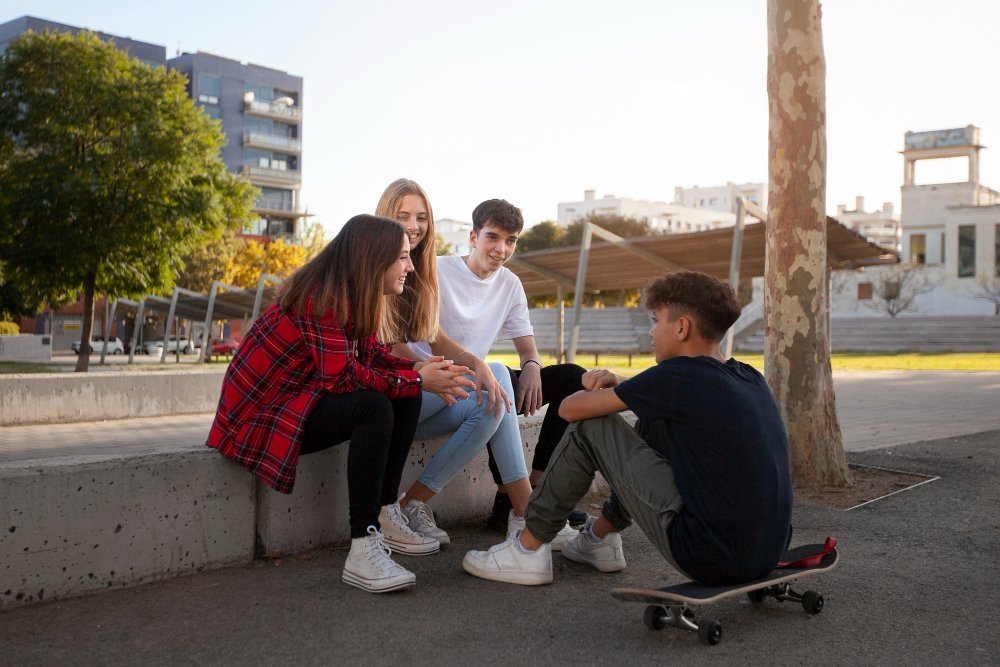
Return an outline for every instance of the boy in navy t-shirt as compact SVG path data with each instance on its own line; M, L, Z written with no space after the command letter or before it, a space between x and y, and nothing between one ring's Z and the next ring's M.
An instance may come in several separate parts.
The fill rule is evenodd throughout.
M662 275L646 288L646 304L653 322L650 330L657 364L628 380L602 369L583 375L584 390L564 399L558 414L573 423L559 445L528 506L526 528L487 551L469 551L462 565L469 573L489 579L526 585L552 582L550 541L564 524L567 513L588 492L595 471L600 471L615 492L600 516L563 549L564 556L606 572L625 568L619 532L635 521L664 557L682 573L707 585L724 585L757 579L772 570L790 541L792 498L787 439L778 409L763 376L749 365L721 356L720 341L741 310L730 286L702 273L685 271ZM634 430L617 413L629 409L640 418Z

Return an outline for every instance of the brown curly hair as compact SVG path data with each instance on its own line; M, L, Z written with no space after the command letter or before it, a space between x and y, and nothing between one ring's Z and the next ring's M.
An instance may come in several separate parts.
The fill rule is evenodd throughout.
M727 331L740 315L741 307L734 290L726 283L712 276L697 271L680 271L665 274L653 280L645 289L645 306L650 312L662 306L667 306L670 319L675 320L682 316L691 316L701 338L715 342L721 341Z

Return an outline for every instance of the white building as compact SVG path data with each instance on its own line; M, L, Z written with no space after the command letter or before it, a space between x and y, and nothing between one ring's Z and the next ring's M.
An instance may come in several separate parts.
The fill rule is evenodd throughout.
M900 217L895 215L893 203L889 202L884 202L881 210L869 211L864 211L864 197L858 196L855 201L855 210L848 210L844 204L838 205L836 219L846 226L852 229L872 242L899 252L900 248Z
M765 183L749 183L737 184L729 181L725 185L705 187L694 186L690 188L675 187L674 203L683 206L735 213L737 212L739 198L744 198L767 210L767 188Z
M832 291L834 315L879 315L869 307L873 298L873 289L887 271L909 270L915 283L928 287L929 291L916 299L916 308L901 315L994 315L994 304L973 297L982 291L982 283L996 281L1000 271L1000 193L979 183L980 129L971 125L963 128L923 132L906 132L903 154L904 162L904 180L901 188L900 241L902 267L881 267L859 271L835 272ZM963 182L917 183L916 172L919 161L958 158L967 163Z
M589 214L608 215L616 215L647 219L654 231L665 233L681 233L708 230L735 225L735 214L729 212L695 208L673 203L616 197L610 194L597 199L594 190L586 190L582 201L558 203L557 223L561 225L567 225Z
M445 242L451 245L451 253L457 255L466 255L471 252L470 235L474 225L470 222L465 222L447 218L435 219L435 233L443 238Z

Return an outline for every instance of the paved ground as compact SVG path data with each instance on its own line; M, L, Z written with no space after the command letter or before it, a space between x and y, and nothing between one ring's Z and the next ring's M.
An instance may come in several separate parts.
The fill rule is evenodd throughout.
M847 451L856 451L885 447L922 440L1000 429L1000 372L895 371L834 373L839 412ZM213 414L179 416L72 424L0 427L0 462L70 454L94 456L121 451L142 452L166 448L184 449L204 443Z
M487 546L497 538L475 525L451 527L454 543L435 557L401 559L418 574L418 587L402 593L372 597L338 581L346 549L321 550L292 559L204 573L135 588L0 612L1 663L13 665L84 664L511 664L654 664L910 664L987 665L1000 663L1000 638L993 612L1000 604L995 562L1000 540L1000 431L850 454L851 461L898 467L942 478L850 512L800 505L795 513L796 543L821 540L830 533L839 537L843 564L835 571L812 578L808 583L827 597L824 613L810 618L798 606L770 601L758 608L734 598L704 610L723 624L724 641L716 647L701 646L693 635L670 629L650 633L641 623L642 604L614 601L607 592L617 586L669 584L677 580L641 533L630 531L624 536L629 567L622 573L605 575L555 557L555 584L531 589L478 580L461 572L460 561L467 548Z

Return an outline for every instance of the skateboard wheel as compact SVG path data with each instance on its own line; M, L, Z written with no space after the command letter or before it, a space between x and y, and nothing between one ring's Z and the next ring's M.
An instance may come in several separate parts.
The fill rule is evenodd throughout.
M824 600L823 596L815 591L809 590L803 594L801 603L804 609L807 613L812 615L820 613L822 611L824 604Z
M755 604L758 604L764 601L766 597L766 593L763 589L758 589L747 592L747 597L749 601Z
M663 606L657 605L648 605L644 611L643 618L644 625L650 630L662 630L665 626L665 621L667 614L666 610Z
M721 641L722 635L722 626L718 621L711 619L705 619L699 624L698 633L699 639L703 644L712 645L716 645Z

